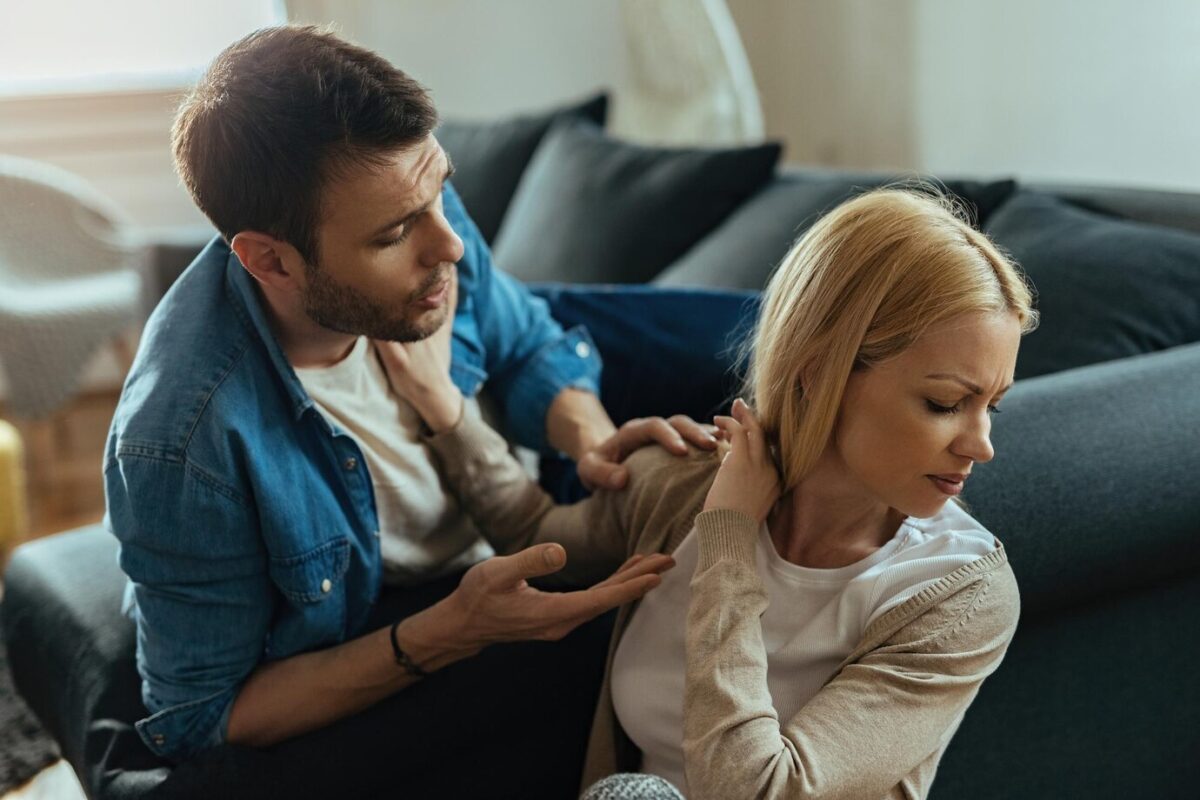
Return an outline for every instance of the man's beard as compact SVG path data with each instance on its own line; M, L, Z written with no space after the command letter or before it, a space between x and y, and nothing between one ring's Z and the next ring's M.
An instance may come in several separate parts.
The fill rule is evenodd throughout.
M365 335L373 339L400 342L420 341L436 332L445 321L449 311L447 302L441 308L422 315L420 321L407 318L411 305L450 277L449 272L454 266L447 265L435 270L404 302L402 307L386 306L375 301L355 288L336 282L316 262L306 266L307 283L302 295L303 309L310 319L325 328L350 335Z

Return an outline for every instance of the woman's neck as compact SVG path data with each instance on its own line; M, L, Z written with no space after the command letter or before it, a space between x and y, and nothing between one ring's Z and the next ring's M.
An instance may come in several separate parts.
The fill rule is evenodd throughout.
M768 519L768 528L777 552L785 561L812 568L835 568L852 564L873 553L893 538L906 515L883 504L845 478L819 466L794 488L781 497Z

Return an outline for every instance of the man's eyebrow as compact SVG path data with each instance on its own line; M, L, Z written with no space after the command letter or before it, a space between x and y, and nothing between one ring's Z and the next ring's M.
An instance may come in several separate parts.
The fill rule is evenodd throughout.
M371 234L369 238L373 239L397 227L405 224L420 215L426 212L436 199L435 198L410 212L380 227ZM445 153L447 164L447 169L441 183L444 185L455 172L454 166L450 159L449 153Z
M959 376L946 373L935 373L924 376L928 379L952 380L959 383L977 395L982 395L983 391L979 386ZM1010 383L997 393L1002 395L1014 384Z

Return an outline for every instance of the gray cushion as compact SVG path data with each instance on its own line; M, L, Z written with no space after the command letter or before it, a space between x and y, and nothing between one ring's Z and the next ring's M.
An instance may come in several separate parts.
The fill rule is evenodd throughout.
M508 272L526 281L561 281L585 283L640 283L650 279L711 230L770 178L781 149L776 144L726 150L652 148L611 139L595 126L574 119L557 123L544 139L520 183L495 244L495 261Z
M579 118L603 126L606 120L608 101L607 95L600 94L581 103L540 114L521 115L513 118L490 122L445 121L435 132L437 139L450 156L456 170L453 182L469 213L487 242L493 242L521 177L542 138L555 121L566 118Z
M987 226L988 233L1021 264L1037 288L1042 326L1025 339L1017 366L1017 378L1026 377L1200 341L1200 235L1152 225L1121 220L1080 209L1049 195L1023 190L994 214Z
M981 224L1016 190L1012 180L989 182L953 180L942 183L930 178L925 185L903 177L878 173L834 173L815 170L793 170L781 175L734 213L715 231L654 279L655 284L669 286L701 286L761 289L772 271L797 239L824 214L841 203L873 188L893 183L944 189L962 201L974 222Z

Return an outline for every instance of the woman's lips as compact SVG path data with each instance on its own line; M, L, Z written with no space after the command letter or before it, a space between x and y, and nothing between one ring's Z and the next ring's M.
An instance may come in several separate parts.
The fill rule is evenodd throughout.
M963 481L954 482L931 475L925 476L929 478L938 489L947 495L951 496L955 496L961 493L963 488Z

